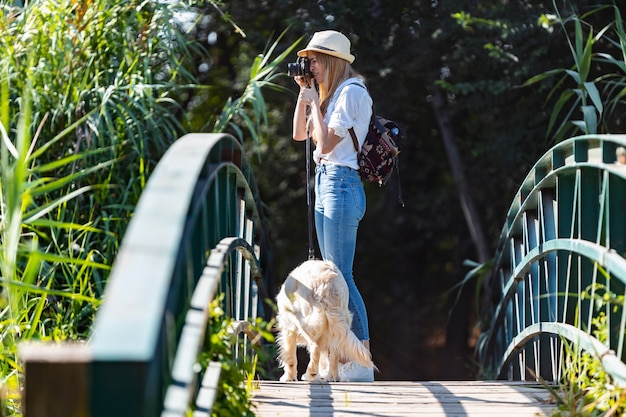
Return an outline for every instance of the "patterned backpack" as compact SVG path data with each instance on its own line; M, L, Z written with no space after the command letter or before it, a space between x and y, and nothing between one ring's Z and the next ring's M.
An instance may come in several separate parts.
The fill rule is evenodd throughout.
M401 146L404 140L404 133L395 122L376 115L372 106L372 114L366 138L360 151L357 138L353 128L348 128L353 141L354 147L357 152L357 159L359 166L359 171L361 178L371 182L378 183L380 187L387 182L394 168L399 175L399 165L398 156L401 150ZM404 205L401 194L400 184L398 177L399 199L402 205ZM353 83L364 88L361 84Z

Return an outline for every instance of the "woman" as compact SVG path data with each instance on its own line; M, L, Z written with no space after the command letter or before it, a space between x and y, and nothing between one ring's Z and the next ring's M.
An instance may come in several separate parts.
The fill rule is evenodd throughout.
M311 136L315 145L313 156L316 165L315 188L315 225L319 247L323 259L333 261L341 271L349 287L349 308L353 315L352 330L369 350L369 334L366 308L362 297L356 286L353 276L353 267L358 225L365 212L366 200L362 183L358 171L357 154L348 129L353 128L360 145L365 140L372 112L372 101L361 77L352 69L351 64L355 58L350 52L350 41L341 33L329 30L315 33L306 48L298 52L298 56L308 58L312 80L308 80L301 76L294 77L300 88L293 121L293 139L301 142ZM343 365L339 370L340 381L374 381L373 368L364 368L350 362ZM307 119L307 107L311 109ZM314 85L319 86L319 94Z

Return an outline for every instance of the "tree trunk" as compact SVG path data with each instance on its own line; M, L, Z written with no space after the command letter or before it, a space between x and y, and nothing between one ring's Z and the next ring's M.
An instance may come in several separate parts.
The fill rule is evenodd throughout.
M478 257L479 263L485 263L490 257L488 247L484 236L483 227L466 179L458 149L455 140L454 130L452 124L450 112L445 98L441 90L437 90L433 97L433 106L438 125L457 188L460 202Z
M437 90L433 97L432 104L440 132L458 191L458 195L464 216L474 244L480 263L484 263L490 258L487 244L484 237L483 228L464 172L463 165L458 148L456 144L450 109L447 104L446 98L441 90ZM468 343L470 331L470 314L472 306L471 297L472 292L466 289L455 303L450 303L451 310L446 331L446 342L443 354L445 361L441 371L443 378L450 379L463 378L463 371L471 354L471 348ZM483 286L483 295L488 287L487 278L484 279ZM472 282L470 288L474 288L474 283Z

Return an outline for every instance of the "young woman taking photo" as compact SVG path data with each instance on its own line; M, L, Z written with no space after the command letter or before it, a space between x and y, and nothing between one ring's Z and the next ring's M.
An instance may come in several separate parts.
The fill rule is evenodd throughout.
M315 228L322 259L334 262L342 273L349 287L349 308L353 315L352 330L369 350L369 334L367 314L365 304L353 278L353 264L355 253L358 226L366 210L366 197L358 170L357 154L348 129L353 128L360 147L364 143L372 113L372 102L362 78L351 66L355 58L350 52L350 40L340 32L328 30L315 33L306 48L297 53L308 74L294 76L300 88L293 120L293 139L301 142L311 137L315 145L313 159L316 165L315 186ZM339 368L340 381L369 382L374 381L374 370L349 362Z

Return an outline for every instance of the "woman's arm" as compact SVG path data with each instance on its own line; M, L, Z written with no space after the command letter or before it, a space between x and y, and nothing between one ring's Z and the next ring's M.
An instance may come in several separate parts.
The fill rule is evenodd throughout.
M307 139L306 118L306 104L304 103L298 98L293 118L293 139L297 141L302 141Z
M311 125L312 135L320 152L325 153L331 152L339 141L340 138L335 134L333 129L328 129L321 111L319 100L319 96L315 88L309 88L301 86L301 88L296 109L294 113L294 123L293 134L295 140L306 140L306 105L310 106L311 110Z
M311 103L311 116L313 127L314 137L317 146L321 153L326 154L332 151L339 141L340 137L336 135L332 128L329 129L324 121L324 118L321 112L319 102Z
M306 113L307 103L302 100L303 90L307 88L307 83L303 76L296 76L294 79L300 87L300 91L298 97L293 117L293 130L292 128L293 139L297 141L302 141L307 139L312 132L307 132L307 115Z

